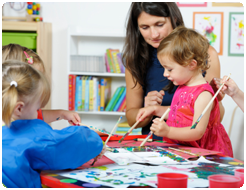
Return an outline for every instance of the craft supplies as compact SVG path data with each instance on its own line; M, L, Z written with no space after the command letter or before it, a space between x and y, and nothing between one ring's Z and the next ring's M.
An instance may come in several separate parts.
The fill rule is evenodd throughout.
M174 148L170 147L168 147L169 149L181 152L185 153L190 155L197 156L196 154L186 151Z

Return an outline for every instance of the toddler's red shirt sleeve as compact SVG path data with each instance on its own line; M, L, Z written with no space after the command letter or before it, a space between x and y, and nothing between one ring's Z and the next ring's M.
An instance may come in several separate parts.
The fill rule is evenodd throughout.
M43 114L41 109L37 110L37 119L43 120Z

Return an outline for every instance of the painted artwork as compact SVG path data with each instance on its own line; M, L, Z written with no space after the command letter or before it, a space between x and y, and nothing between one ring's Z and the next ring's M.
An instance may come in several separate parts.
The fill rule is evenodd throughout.
M208 160L202 157L195 161L190 162L187 164L179 164L167 165L151 166L143 164L129 164L124 166L120 166L116 164L111 164L103 166L99 166L85 169L81 170L63 171L54 172L53 176L58 178L62 180L73 180L71 183L80 184L84 187L106 187L123 188L137 186L143 186L157 187L157 173L173 172L185 174L189 176L188 181L188 188L201 187L208 187L208 183L207 176L214 174L225 174L234 175L234 170L241 167L236 166L232 166L225 164L221 164Z
M199 32L208 39L211 46L213 46L218 53L218 55L222 55L223 53L223 12L194 12L193 15L193 28Z
M126 165L129 163L147 163L155 165L168 164L188 163L189 161L180 156L169 151L161 147L155 146L132 146L127 146L125 147L115 147L110 149L106 149L109 151L106 151L105 156L112 160L119 165Z
M180 7L206 7L207 6L207 2L177 2L177 5Z
M244 56L244 13L242 12L233 12L229 13L229 38L228 55L231 56Z

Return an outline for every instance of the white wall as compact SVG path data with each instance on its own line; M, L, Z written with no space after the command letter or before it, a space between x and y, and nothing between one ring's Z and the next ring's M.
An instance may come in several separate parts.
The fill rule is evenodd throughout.
M68 3L47 3L41 2L41 12L44 22L48 22L52 23L52 30L53 34L52 39L52 87L52 109L67 109L68 105L68 89L67 62L67 27L70 25L79 25L85 28L96 28L106 30L113 27L120 28L124 27L126 16L131 2L124 2L120 3L116 2L104 3L97 3L93 2L89 3L84 2ZM208 6L200 8L198 7L180 7L185 23L186 27L192 28L193 23L193 12L209 12L224 12L224 16L223 29L224 33L223 42L223 55L219 57L221 65L221 77L230 73L232 74L231 77L244 92L244 57L232 57L228 56L228 44L229 12L244 12L244 7L212 7L212 3L208 1ZM240 160L244 160L244 115L240 109L238 109L233 124L231 139L233 146L234 156ZM232 113L236 105L230 97L226 96L223 100L223 104L225 108L225 114L222 123L228 132ZM3 12L5 16L22 16L24 12L17 13L9 9L9 5L5 4ZM69 124L65 121L60 121L53 124L52 127L59 129L67 126Z

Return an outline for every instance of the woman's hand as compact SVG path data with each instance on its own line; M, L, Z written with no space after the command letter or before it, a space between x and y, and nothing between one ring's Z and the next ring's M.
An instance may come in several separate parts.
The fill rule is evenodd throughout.
M149 92L145 98L144 103L144 107L146 107L156 105L161 105L163 98L163 97L165 94L165 93L162 89L160 92L156 91L153 91Z
M136 121L143 121L148 117L152 117L155 111L155 106L147 106L149 107L142 108L139 110L136 118Z
M167 137L169 132L170 128L166 123L166 122L162 120L161 122L160 119L161 118L155 118L153 121L153 123L150 128L150 129L155 135L163 137Z

